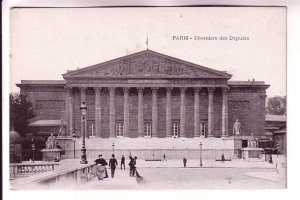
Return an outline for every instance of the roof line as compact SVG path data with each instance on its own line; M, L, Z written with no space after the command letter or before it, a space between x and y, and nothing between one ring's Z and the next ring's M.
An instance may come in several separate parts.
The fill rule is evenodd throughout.
M231 78L232 76L232 75L222 71L217 70L210 68L197 64L174 57L164 54L148 49L147 49L135 53L123 56L110 60L100 63L82 68L77 70L73 70L69 72L62 74L63 78L64 76L68 76L79 72L83 72L96 67L100 65L103 65L111 63L126 58L134 57L135 56L141 54L145 52L151 52L160 56L165 57L176 60L180 62L185 62L183 63L189 64L195 67L201 68L208 71L221 75L228 77L226 78Z

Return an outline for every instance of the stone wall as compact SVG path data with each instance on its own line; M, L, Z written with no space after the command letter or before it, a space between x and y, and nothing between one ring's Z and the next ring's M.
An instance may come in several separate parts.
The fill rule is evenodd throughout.
M241 87L234 86L229 89L228 98L228 134L232 135L233 124L238 118L242 125L242 135L251 135L251 131L256 135L263 135L265 131L265 101L266 95L264 89L251 88L240 86ZM32 120L35 121L41 119L63 119L67 121L66 109L51 109L52 104L48 109L37 109L37 100L54 101L65 101L66 97L66 91L63 86L59 87L50 85L46 87L37 86L35 87L32 86L25 89L21 89L21 93L27 95L33 104L33 108L37 111L38 116ZM134 138L138 136L138 93L136 88L131 88L129 92L129 137ZM158 117L158 137L165 137L166 133L166 88L159 88L157 95ZM101 131L100 136L105 138L109 137L109 102L110 100L108 88L102 88L100 100L101 102ZM216 88L213 95L214 109L214 124L213 135L217 137L221 136L222 118L222 92L221 88ZM194 95L193 88L186 89L186 137L193 137L194 133ZM74 129L76 134L80 136L81 118L81 112L79 108L81 103L80 90L77 88L73 88L73 93ZM87 119L88 124L95 122L95 93L93 88L86 88ZM124 109L123 105L124 101L123 88L117 88L115 94L115 120L123 123ZM208 95L206 87L200 90L200 123L205 123L207 132L208 108ZM172 120L179 122L180 118L180 92L178 88L173 88L171 100ZM144 88L144 120L152 121L152 92L150 88Z
M233 126L236 120L239 119L241 126L241 135L243 136L245 135L250 136L252 132L256 135L264 135L265 129L265 103L266 95L265 91L254 89L244 88L230 88L228 95L228 129L229 135L233 135Z

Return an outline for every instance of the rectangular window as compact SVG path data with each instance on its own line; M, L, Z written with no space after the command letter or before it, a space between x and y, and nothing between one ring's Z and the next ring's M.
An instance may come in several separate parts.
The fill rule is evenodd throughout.
M117 122L116 125L116 137L123 137L124 136L123 129L123 122Z
M144 136L147 137L151 137L152 131L152 127L150 122L146 122L144 125Z
M88 132L89 136L94 137L95 135L95 121L92 121L88 120L87 122L88 128Z
M172 125L171 134L172 132L172 137L177 138L178 138L179 134L179 122L173 122Z

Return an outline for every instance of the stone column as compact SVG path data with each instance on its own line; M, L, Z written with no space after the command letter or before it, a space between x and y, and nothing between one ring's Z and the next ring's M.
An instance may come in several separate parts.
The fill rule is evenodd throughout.
M183 87L184 88L180 88L180 100L181 98L180 105L180 135L178 136L182 137L186 137L185 132L186 116L186 111L185 96L185 92L187 88Z
M110 105L109 103L110 109L110 127L109 125L110 129L110 137L116 137L115 132L115 87L111 87L110 89L109 87L110 99Z
M152 137L158 137L157 126L158 128L158 118L157 101L157 94L158 88L151 88L152 90Z
M228 88L222 88L222 137L224 137L228 136L228 99L227 101Z
M194 137L200 137L200 112L199 114L200 105L199 94L200 88L194 88Z
M124 137L129 137L129 89L131 88L123 88L124 96L124 124L123 129Z
M138 90L138 137L143 137L144 135L144 125L143 108L143 92L144 88L137 88Z
M100 101L101 95L101 88L94 88L95 92L95 136L97 137L101 137L101 99Z
M80 89L81 97L81 105L83 101L84 102L85 102L86 106L87 106L86 99L86 89L85 87L81 87ZM85 131L85 136L88 137L87 126L87 122L86 124L87 120L86 122L87 117L85 117L85 127L83 127L82 120L83 120L81 115L81 124L80 122L81 126L81 131L80 136L82 136L84 129Z
M171 94L172 88L168 87L170 88L166 88L166 137L170 137L172 136L171 131L172 122L171 105Z
M213 114L214 116L213 100L213 93L215 88L208 88L208 137L212 137L214 136L213 133L213 128L214 118Z
M68 124L68 135L71 136L72 136L74 128L73 130L73 97L72 88L67 88L67 108L66 108Z

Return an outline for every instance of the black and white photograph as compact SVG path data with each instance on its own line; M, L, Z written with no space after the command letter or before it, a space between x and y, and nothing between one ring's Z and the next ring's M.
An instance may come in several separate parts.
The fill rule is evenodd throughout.
M52 190L180 190L229 189L236 190L287 189L287 8L283 6L242 7L236 6L191 6L171 7L72 7L68 8L50 7L14 7L9 10L9 151L9 187L11 191L46 190L51 194Z

